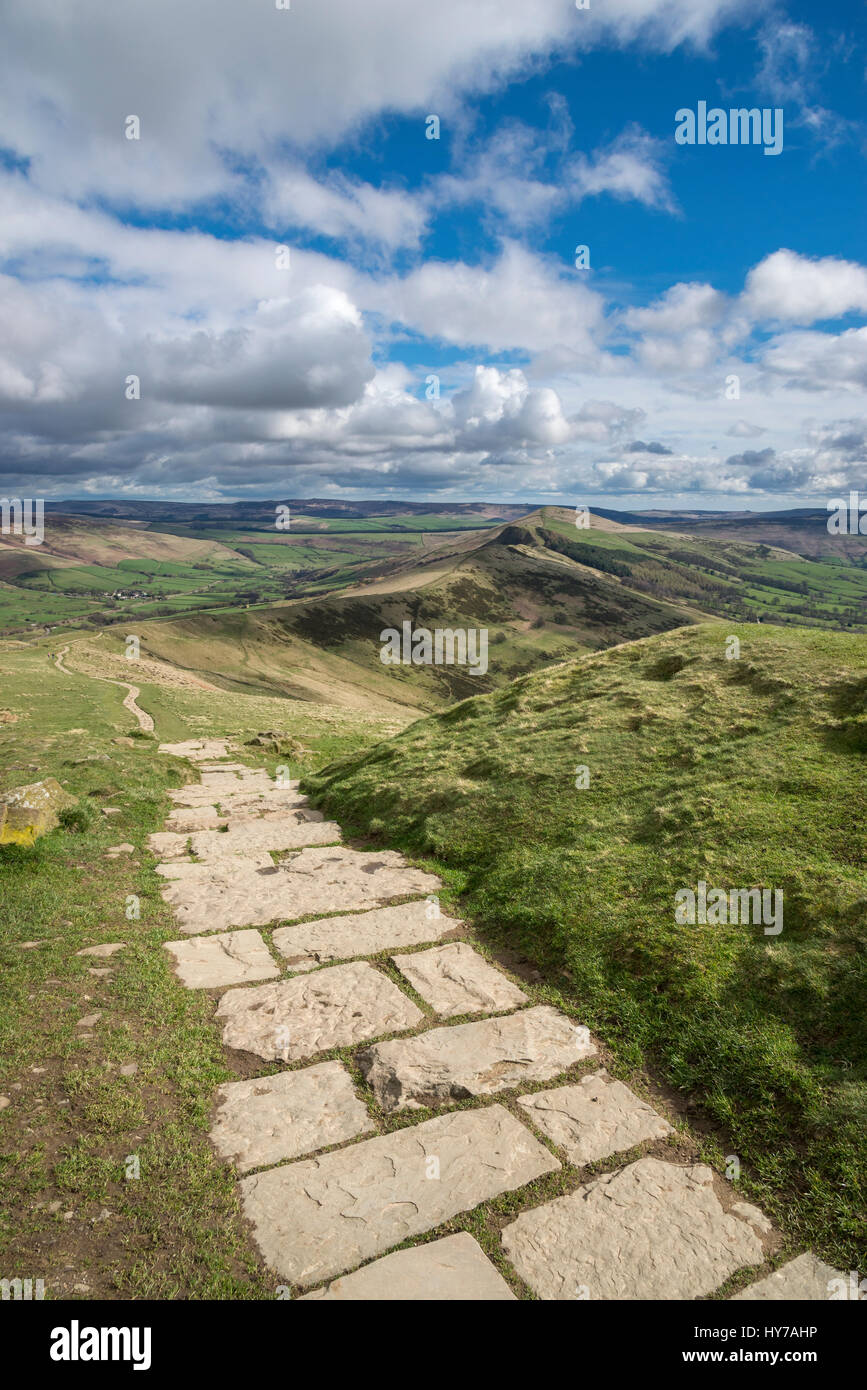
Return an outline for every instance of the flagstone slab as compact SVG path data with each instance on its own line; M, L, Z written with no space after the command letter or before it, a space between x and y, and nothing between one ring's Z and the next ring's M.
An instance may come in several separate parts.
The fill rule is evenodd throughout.
M165 943L165 949L173 956L175 973L188 988L214 988L270 979L281 974L259 932L255 930L241 930L234 932L211 935Z
M228 830L206 830L193 834L190 839L191 852L198 858L204 860L226 855L248 854L263 850L279 852L284 850L333 843L342 839L339 825L332 821L325 821L321 813L297 809L265 817L248 819L228 824Z
M299 1301L321 1300L332 1301L515 1301L515 1297L508 1285L474 1239L466 1232L460 1232L425 1244L394 1252L348 1275L342 1276L322 1288L301 1296Z
M351 1045L380 1035L417 1026L425 1017L416 1006L386 975L365 963L357 961L251 989L231 990L222 997L215 1016L223 1023L222 1040L227 1047L252 1052L266 1060L299 1061L332 1048Z
M786 1264L763 1279L736 1294L731 1301L829 1301L834 1297L849 1296L849 1276L826 1264L809 1251ZM867 1294L861 1292L860 1299L867 1299Z
M187 856L190 837L188 833L174 830L154 832L148 835L146 843L149 850L157 857L164 861L181 858Z
M762 1243L751 1225L725 1212L714 1191L712 1170L704 1165L681 1166L646 1157L616 1172L605 1174L570 1194L523 1213L502 1231L504 1253L520 1275L542 1300L692 1300L711 1293L738 1269L764 1263Z
M215 807L206 804L202 809L190 808L180 808L171 812L166 820L166 825L171 832L178 833L182 831L188 834L196 831L208 829L216 829L228 823L227 816L216 811Z
M441 1016L450 1017L481 1012L493 1012L517 1007L528 1001L527 995L465 942L453 942L427 951L406 955L393 955L393 962L424 1000Z
M557 1160L518 1120L499 1104L476 1110L454 1112L383 1136L367 1139L313 1159L304 1160L244 1178L240 1185L243 1208L267 1264L292 1283L304 1286L341 1274L413 1236L435 1228L453 1216L559 1168Z
M433 1029L416 1037L380 1043L358 1055L359 1066L384 1110L389 1112L433 1106L472 1096L490 1095L526 1082L548 1080L598 1051L586 1031L550 1006L538 1006L509 1016Z
M247 775L239 773L213 773L201 773L200 787L204 791L210 793L211 797L219 799L220 795L229 795L241 791L265 791L274 786L272 779L264 772Z
M279 786L275 784L251 789L238 784L239 790L219 792L196 783L169 791L168 795L178 808L194 810L213 810L218 803L222 813L227 816L243 815L247 817L270 811L280 811L307 804L307 798L288 784Z
M229 757L226 740L202 738L175 743L164 743L159 745L159 752L197 762L206 761Z
M432 915L432 905L422 899L363 912L333 916L275 930L273 940L276 949L286 958L289 969L295 972L308 971L331 961L375 954L389 949L425 944L439 939L462 926L460 921L440 913Z
M189 934L245 926L261 926L277 921L343 909L348 911L379 907L395 898L436 892L442 885L434 875L407 867L401 856L394 851L364 852L337 846L302 849L275 865L267 854L189 864L181 862L158 865L157 872L171 882L161 895L174 909L179 928Z
M219 1153L242 1173L297 1158L374 1130L375 1124L362 1100L357 1095L348 1071L339 1061L328 1061L297 1071L279 1073L272 1076L223 1084L217 1089L218 1109L209 1135Z
M526 1110L528 1118L553 1142L564 1150L569 1162L578 1166L596 1161L615 1153L625 1151L647 1140L663 1138L673 1132L672 1126L621 1082L611 1077L603 1069L580 1079L577 1083L520 1097L518 1103Z

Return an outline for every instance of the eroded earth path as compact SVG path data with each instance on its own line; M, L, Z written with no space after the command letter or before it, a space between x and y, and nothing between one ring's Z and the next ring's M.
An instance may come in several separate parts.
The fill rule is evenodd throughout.
M150 714L140 708L137 702L140 692L140 688L130 683L122 681L93 672L87 672L89 678L102 680L125 689L127 693L122 702L123 707L133 714L137 721L141 730L145 732L154 732L154 721ZM55 666L66 674L74 676L84 674L73 670L64 664L63 658L69 650L68 643L57 654L55 660Z
M281 783L232 759L224 740L196 740L160 749L197 764L201 780L170 793L176 809L150 843L182 936L165 946L183 986L214 992L217 1025L245 1077L219 1087L210 1139L238 1175L242 1205L275 1283L296 1298L336 1300L510 1300L519 1288L548 1300L698 1299L714 1293L740 1270L756 1276L736 1299L829 1299L830 1281L844 1277L808 1252L766 1274L781 1240L761 1211L737 1199L730 1184L704 1164L680 1162L673 1125L600 1065L600 1048L589 1032L557 1009L531 1000L520 984L469 944L465 925L439 911L439 879L408 865L397 852L358 851L342 844L339 826L311 810L293 782ZM500 1225L498 1268L468 1231L443 1232L448 1222L508 1193L522 1199ZM553 1200L542 1190L553 1174L563 1181Z

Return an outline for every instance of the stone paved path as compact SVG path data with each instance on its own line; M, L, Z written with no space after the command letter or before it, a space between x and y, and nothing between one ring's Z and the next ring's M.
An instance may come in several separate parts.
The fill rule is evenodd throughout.
M464 925L438 911L438 878L410 867L397 853L344 848L339 827L308 808L295 783L277 785L264 773L233 761L224 740L202 739L160 747L199 766L200 782L176 790L168 827L149 841L183 937L165 947L183 986L219 992L214 1021L251 1076L219 1086L210 1138L221 1157L238 1171L242 1207L266 1264L304 1301L491 1301L515 1299L509 1281L547 1300L697 1299L712 1294L739 1270L754 1274L736 1299L828 1299L835 1281L848 1279L806 1252L768 1274L768 1257L779 1244L770 1222L706 1165L676 1161L672 1125L602 1067L590 1032L551 1006L538 1003L463 939ZM517 1215L499 1222L498 1268L469 1232L443 1232L447 1223L509 1193L517 1194ZM587 1171L586 1164L611 1164L609 1172Z

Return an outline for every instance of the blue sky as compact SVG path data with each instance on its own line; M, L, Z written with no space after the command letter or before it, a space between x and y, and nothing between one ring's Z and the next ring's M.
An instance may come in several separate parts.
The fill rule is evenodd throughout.
M816 503L867 484L865 194L867 32L860 4L758 5L732 0L597 0L581 11L569 0L439 0L293 0L289 10L239 6L227 0L153 1L145 10L94 0L84 13L61 14L46 0L10 0L0 96L2 119L0 281L5 329L0 354L0 491L10 495L220 498L308 496L522 499L618 506L772 507ZM753 145L677 145L676 111L710 107L782 110L784 140L778 156ZM573 265L576 245L589 246L589 269ZM440 118L440 139L424 138L431 114Z

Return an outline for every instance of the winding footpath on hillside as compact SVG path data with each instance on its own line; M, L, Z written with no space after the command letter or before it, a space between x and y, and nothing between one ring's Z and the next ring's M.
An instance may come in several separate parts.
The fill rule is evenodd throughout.
M465 924L441 914L436 876L411 867L394 851L357 851L341 844L340 827L309 807L294 783L277 784L265 773L232 761L225 741L208 739L160 747L199 766L200 780L170 793L175 806L164 830L149 838L182 937L165 945L182 985L214 992L223 1044L242 1060L246 1078L219 1086L210 1140L239 1177L241 1205L279 1290L305 1300L510 1300L516 1293L469 1231L442 1232L451 1220L509 1192L524 1196L523 1209L499 1231L504 1266L541 1300L699 1299L715 1292L738 1270L759 1270L780 1241L767 1218L706 1165L675 1162L670 1123L599 1065L597 1043L585 1029L553 1007L535 1004L517 983L468 944ZM808 1252L737 1293L738 1300L829 1299L831 1281L845 1278ZM564 1193L548 1200L531 1186L552 1173L562 1176ZM623 1164L594 1175L583 1169L627 1154Z
M127 693L122 702L123 707L133 714L137 721L141 730L145 732L154 732L154 720L147 712L141 709L137 703L140 692L140 688L130 683L121 681L93 672L87 672L88 678L102 680L125 689ZM66 674L74 676L84 674L73 670L64 664L63 658L69 650L68 643L57 654L55 661L55 667Z

